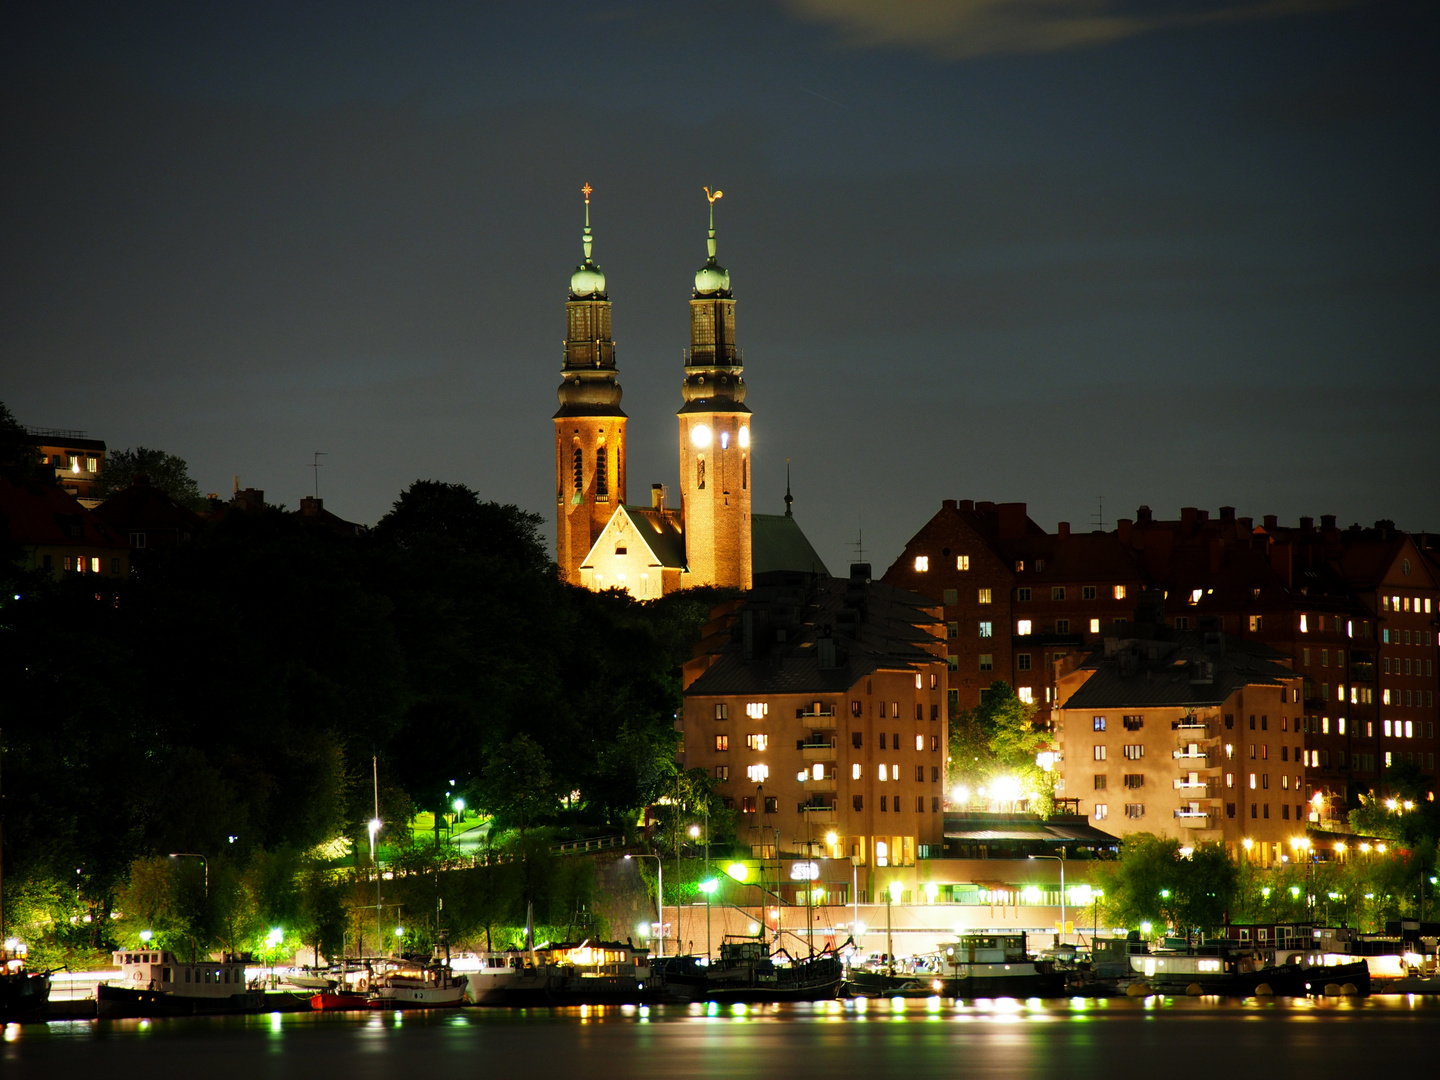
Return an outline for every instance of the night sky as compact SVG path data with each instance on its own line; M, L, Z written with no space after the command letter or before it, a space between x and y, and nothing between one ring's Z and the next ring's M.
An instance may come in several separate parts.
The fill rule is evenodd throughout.
M328 509L369 524L417 477L459 482L554 519L552 439L568 277L580 257L581 184L594 185L595 258L607 275L630 433L630 501L677 479L676 421L693 273L704 260L705 184L726 191L717 208L720 261L731 270L755 429L755 510L780 513L789 457L797 516L834 572L852 559L858 530L878 573L946 497L1027 502L1040 524L1108 525L1144 502L1166 517L1185 505L1268 513L1440 529L1440 374L1435 333L1440 306L1440 3L1325 0L821 0L760 3L18 3L0 17L0 396L24 424L86 429L115 449L145 444L185 456L203 491L230 492L232 475L292 508L313 486L312 451L327 452L318 482Z

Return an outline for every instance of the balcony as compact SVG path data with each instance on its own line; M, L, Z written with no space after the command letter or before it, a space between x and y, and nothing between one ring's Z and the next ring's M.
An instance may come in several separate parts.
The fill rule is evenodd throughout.
M808 762L835 762L837 752L835 737L819 738L813 736L803 740L797 740L797 749L802 751L803 759Z
M1172 755L1177 764L1186 769L1195 771L1214 770L1222 768L1222 754L1217 751L1206 751L1201 749L1193 743L1183 748L1175 750Z
M801 785L804 791L815 793L833 793L837 791L838 780L836 774L832 771L827 775L820 778L815 778L812 772L807 774Z
M1222 798L1222 787L1217 781L1178 779L1173 782L1174 789L1184 798L1190 800L1217 801Z
M811 801L798 805L807 823L824 824L835 824L837 811L833 800L826 802L812 797Z
M1174 816L1180 827L1200 830L1216 828L1219 824L1212 824L1212 819L1216 816L1197 808L1187 808L1174 810Z
M836 711L832 709L828 711L813 711L797 709L796 716L807 729L816 730L835 731L837 726Z

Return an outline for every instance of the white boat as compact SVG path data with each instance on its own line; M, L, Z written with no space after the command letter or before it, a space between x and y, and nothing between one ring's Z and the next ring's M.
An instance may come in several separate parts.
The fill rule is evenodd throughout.
M370 986L369 1003L371 1008L432 1008L458 1006L465 1003L468 981L451 973L448 967L433 966L422 968L404 968L378 976Z
M115 982L101 983L96 988L97 1013L102 1016L131 1016L176 1013L247 1011L260 1007L264 993L247 985L246 976L247 961L233 954L223 954L221 960L179 961L171 951L162 949L119 950L112 954L112 961L120 972Z

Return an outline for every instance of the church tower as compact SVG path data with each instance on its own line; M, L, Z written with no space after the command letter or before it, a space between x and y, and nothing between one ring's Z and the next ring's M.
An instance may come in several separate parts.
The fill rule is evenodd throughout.
M750 409L746 408L742 358L735 341L735 305L728 272L717 263L713 205L724 193L705 188L710 214L706 264L697 272L691 302L691 345L686 357L683 407L679 410L680 472L686 557L692 585L728 586L749 590L752 584L751 455Z
M625 414L620 407L622 391L618 381L611 327L611 309L603 273L592 261L592 232L589 219L590 185L581 188L585 198L584 260L572 275L567 305L567 328L562 381L558 389L560 408L554 416L556 439L557 559L564 580L581 585L580 565L626 494Z

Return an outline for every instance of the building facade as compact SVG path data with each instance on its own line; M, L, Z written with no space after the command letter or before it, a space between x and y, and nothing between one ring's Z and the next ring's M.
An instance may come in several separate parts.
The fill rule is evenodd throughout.
M857 861L863 867L911 866L917 858L940 857L944 842L944 776L948 735L943 628L938 608L921 597L869 580L869 565L856 564L847 580L790 572L762 574L746 601L721 610L685 671L682 760L686 768L703 768L718 781L718 792L738 814L738 836L763 859L781 851Z
M1055 733L1059 756L1058 795L1074 801L1094 825L1118 836L1145 831L1189 843L1222 841L1232 854L1244 853L1265 864L1279 860L1293 838L1303 837L1313 811L1309 798L1299 678L1279 651L1213 630L1176 631L1158 622L1160 597L1156 594L1155 621L1115 625L1099 648L1061 682L1063 702L1056 714Z

